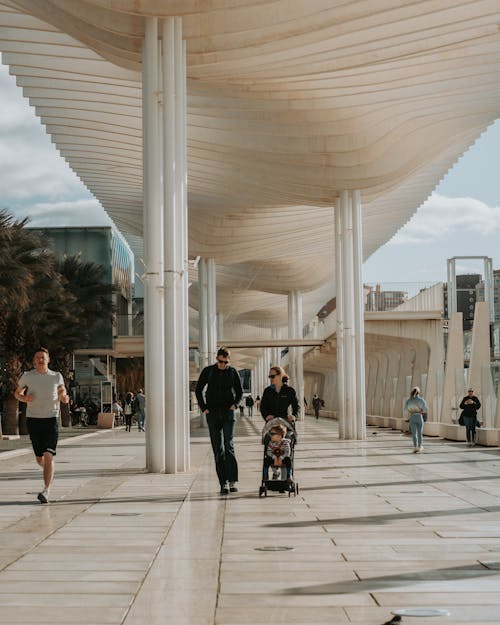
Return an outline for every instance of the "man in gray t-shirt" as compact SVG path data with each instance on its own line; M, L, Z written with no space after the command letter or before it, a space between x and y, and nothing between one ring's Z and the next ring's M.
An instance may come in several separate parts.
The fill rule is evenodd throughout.
M57 453L59 406L60 402L69 403L69 397L67 393L62 375L49 369L48 365L50 361L48 349L40 348L34 354L34 369L22 374L14 395L18 400L27 404L27 425L36 460L43 471L44 487L37 497L41 503L48 503L49 490L54 476L54 462L53 458Z

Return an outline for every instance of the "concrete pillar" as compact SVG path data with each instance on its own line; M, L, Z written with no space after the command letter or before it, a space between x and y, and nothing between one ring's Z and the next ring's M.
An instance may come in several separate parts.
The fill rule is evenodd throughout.
M295 360L296 380L294 384L296 390L300 409L299 416L304 415L304 379L303 356L303 347L296 347L296 356ZM294 292L296 320L295 326L296 338L301 339L303 338L303 305L302 294L299 290Z
M281 347L273 347L272 350L271 361L272 365L280 366L281 358ZM276 340L280 338L280 329L277 327L272 327L271 334L272 339Z
M208 361L210 365L215 361L217 349L217 324L216 301L216 266L214 257L207 259L207 317L208 339Z
M463 342L463 314L460 312L453 312L449 318L447 347L446 354L446 362L444 380L443 395L441 407L440 421L444 423L451 423L453 419L458 419L459 413L459 404L462 398L463 388L463 382L457 390L456 385L457 370L461 372L462 380L463 378L464 363Z
M343 269L342 282L344 317L344 386L346 418L345 422L346 438L351 439L356 438L357 427L356 394L356 354L354 308L354 265L353 261L354 249L352 221L352 204L350 194L344 190L341 194L341 206L343 237L342 251L343 255Z
M296 323L297 319L296 308L296 300L292 291L288 295L288 338L296 338ZM288 356L288 373L291 380L291 384L295 387L297 374L296 367L296 351L294 347L289 347Z
M486 427L492 427L495 417L493 413L491 398L494 394L492 381L490 371L490 336L489 313L489 304L486 302L476 302L475 306L474 319L472 331L472 341L468 383L469 387L474 389L475 393L479 398L482 404L479 414L484 419Z
M208 306L207 295L208 288L207 281L207 264L205 258L200 258L198 264L198 300L199 318L199 341L200 371L208 365L208 320L207 307Z
M146 17L145 22L145 35L142 53L143 179L144 244L145 252L144 305L145 324L144 341L145 391L148 403L148 421L146 435L146 466L148 471L157 473L165 471L165 439L164 364L163 291L163 234L161 180L161 157L159 91L158 19L154 17Z
M356 382L355 388L356 396L356 440L362 440L366 439L366 403L365 360L364 321L364 294L362 272L363 259L362 242L362 225L361 198L359 190L354 190L352 194L353 251L354 321Z
M344 303L342 283L343 281L343 247L344 237L342 225L342 208L340 198L336 200L335 209L335 271L336 293L336 343L337 365L337 403L338 421L339 439L346 439L346 425L345 382L344 359L345 348L344 325Z
M187 244L186 163L185 142L186 138L185 91L186 74L184 64L184 48L182 38L182 19L177 17L164 20L162 30L163 146L164 247L164 285L165 387L166 417L165 434L165 466L168 473L188 470L187 454L189 437L188 411L189 361L187 299Z

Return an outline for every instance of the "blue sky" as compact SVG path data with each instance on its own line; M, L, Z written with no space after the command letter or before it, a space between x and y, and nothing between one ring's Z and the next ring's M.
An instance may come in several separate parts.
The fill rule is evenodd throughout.
M413 217L390 241L371 256L364 264L364 281L370 284L381 283L391 288L408 283L427 284L446 279L446 259L452 256L475 255L493 256L495 268L500 268L500 185L499 181L500 145L500 121L491 126L459 160L428 200L421 206ZM95 199L61 157L34 113L5 66L0 67L0 207L8 208L18 216L30 215L32 225L103 225L111 222ZM464 273L478 271L481 263L464 260L457 268Z

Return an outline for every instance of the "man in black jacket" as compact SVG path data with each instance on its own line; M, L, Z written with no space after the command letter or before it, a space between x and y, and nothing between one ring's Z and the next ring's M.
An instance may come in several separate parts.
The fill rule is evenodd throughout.
M218 478L220 483L220 493L224 495L238 490L235 484L238 480L238 468L233 441L236 418L234 412L242 397L242 387L238 372L229 365L230 351L222 347L218 350L216 364L203 368L196 386L196 395L200 408L206 415Z
M474 395L473 389L469 388L468 391L468 395L463 398L460 404L460 408L463 410L462 414L466 430L467 446L470 447L475 445L476 441L476 434L477 412L480 408L481 404L477 396Z

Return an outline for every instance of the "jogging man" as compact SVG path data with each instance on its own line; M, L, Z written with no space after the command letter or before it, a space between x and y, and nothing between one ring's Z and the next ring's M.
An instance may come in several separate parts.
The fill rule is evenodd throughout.
M23 373L14 394L17 400L27 404L27 426L37 463L43 470L44 487L37 497L41 504L46 504L49 500L49 491L54 475L54 460L58 439L58 421L60 409L60 402L69 404L69 399L61 373L55 372L47 368L50 361L49 353L46 348L40 347L34 354L34 369Z

